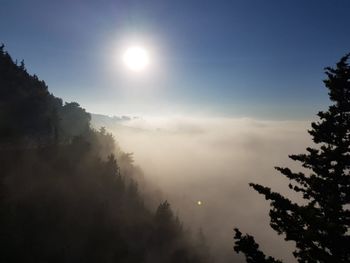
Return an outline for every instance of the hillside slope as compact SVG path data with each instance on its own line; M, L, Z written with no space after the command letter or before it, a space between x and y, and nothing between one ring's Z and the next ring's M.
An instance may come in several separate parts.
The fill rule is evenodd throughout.
M1 46L0 51L0 180L0 244L2 248L0 255L0 262L129 262L163 262L209 262L201 253L200 247L190 240L178 218L174 214L166 201L154 212L145 206L145 202L132 175L138 172L128 155L121 152L116 145L112 136L104 129L97 131L91 128L90 123L91 116L76 103L65 103L50 93L45 82L27 72L23 63L17 65Z

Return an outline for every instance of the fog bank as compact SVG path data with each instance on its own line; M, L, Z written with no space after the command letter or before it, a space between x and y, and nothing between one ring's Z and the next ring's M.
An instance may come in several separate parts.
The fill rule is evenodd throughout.
M102 124L112 132L123 150L134 153L135 162L144 170L146 179L156 185L163 193L164 198L169 200L183 221L194 231L202 227L210 245L216 262L241 262L242 258L237 256L232 250L233 242L232 235L234 227L239 227L243 231L254 235L266 253L289 262L294 262L290 252L290 247L269 228L268 203L252 189L247 186L249 182L261 183L274 189L288 194L287 181L274 170L274 166L286 166L300 170L299 166L287 158L289 154L304 152L306 147L311 143L307 131L311 122L301 121L262 121L251 119L211 118L191 118L177 117L175 118L135 118L99 123L97 119L93 120L97 126ZM199 199L203 205L196 204Z

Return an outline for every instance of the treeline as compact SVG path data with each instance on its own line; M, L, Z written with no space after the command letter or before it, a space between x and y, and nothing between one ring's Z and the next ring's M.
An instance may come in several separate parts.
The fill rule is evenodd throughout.
M28 73L23 62L17 65L1 45L0 50L0 245L1 249L0 262L48 262L52 263L89 262L150 262L155 263L180 262L184 263L210 262L203 238L197 242L190 238L179 219L175 216L167 202L161 203L156 211L152 211L147 207L134 178L141 172L132 164L132 158L118 148L112 136L104 129L97 131L90 127L90 115L76 103L65 103L50 93L46 84L36 76Z

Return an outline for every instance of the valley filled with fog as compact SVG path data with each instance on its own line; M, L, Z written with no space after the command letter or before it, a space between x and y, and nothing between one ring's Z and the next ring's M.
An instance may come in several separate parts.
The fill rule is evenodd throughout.
M132 152L136 165L140 166L145 175L145 181L149 182L158 192L157 198L169 201L173 208L191 231L195 232L202 228L216 262L231 262L235 258L240 258L233 251L233 227L240 227L243 231L254 235L267 253L290 262L294 262L291 255L291 243L281 242L282 238L270 229L268 213L269 203L247 185L251 182L260 183L267 186L271 186L273 190L280 191L288 195L288 181L275 170L274 166L286 166L300 170L298 165L289 160L288 155L305 152L305 146L312 144L307 131L310 127L310 121L264 121L245 118L201 118L179 117L166 118L116 117L112 118L101 115L92 115L92 123L96 128L104 126L112 133L123 151ZM290 195L292 199L298 198ZM197 205L200 200L202 205Z

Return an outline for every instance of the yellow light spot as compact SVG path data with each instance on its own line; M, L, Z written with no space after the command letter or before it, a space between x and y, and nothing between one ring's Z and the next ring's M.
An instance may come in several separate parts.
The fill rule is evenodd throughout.
M197 203L198 206L201 206L202 205L202 201L198 200Z

